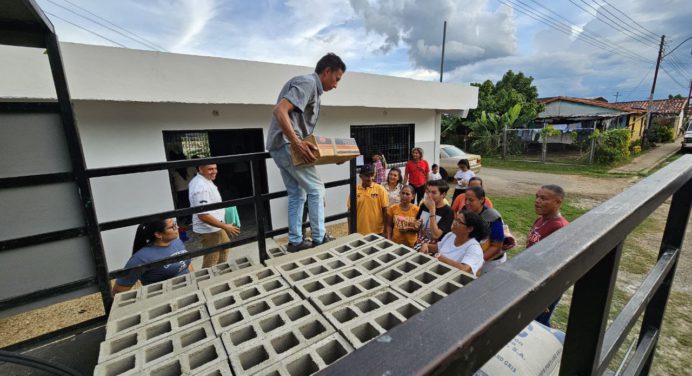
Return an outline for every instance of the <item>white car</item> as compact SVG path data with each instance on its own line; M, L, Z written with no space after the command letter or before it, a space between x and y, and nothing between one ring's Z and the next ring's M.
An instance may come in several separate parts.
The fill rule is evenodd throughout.
M689 123L681 143L681 149L683 152L689 150L687 149L692 149L692 122L690 123Z
M481 155L470 154L453 145L445 144L441 144L440 155L440 173L445 180L454 176L454 175L458 169L457 163L462 159L467 159L470 165L470 169L477 174L481 168Z

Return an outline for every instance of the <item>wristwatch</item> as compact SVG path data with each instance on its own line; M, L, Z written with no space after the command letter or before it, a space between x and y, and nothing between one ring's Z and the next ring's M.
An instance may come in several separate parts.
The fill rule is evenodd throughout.
M439 252L435 253L433 256L434 258L439 259L441 255L441 253Z

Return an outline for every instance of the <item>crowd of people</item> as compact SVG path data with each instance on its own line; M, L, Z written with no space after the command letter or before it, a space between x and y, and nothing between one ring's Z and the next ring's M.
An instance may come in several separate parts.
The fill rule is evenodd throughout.
M507 260L507 251L513 248L516 243L502 217L501 208L496 208L486 194L482 179L471 172L468 159L461 159L458 163L458 170L454 175L455 184L450 206L447 196L450 186L440 175L436 164L430 169L421 148L416 147L411 150L410 158L405 166L403 177L400 169L394 166L387 171L383 156L377 152L372 164L362 165L359 174L360 179L356 191L357 217L356 230L362 234L377 233L394 242L433 256L442 262L477 276L489 273ZM560 213L560 207L565 195L564 190L556 185L544 185L538 189L534 204L535 212L538 216L527 236L526 249L530 247L569 223ZM537 319L541 324L548 325L557 301L548 307ZM350 196L346 206L350 209Z

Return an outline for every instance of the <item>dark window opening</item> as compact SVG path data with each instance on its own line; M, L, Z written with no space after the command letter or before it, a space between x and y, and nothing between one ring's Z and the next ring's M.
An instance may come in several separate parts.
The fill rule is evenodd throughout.
M380 152L384 155L388 165L403 165L409 158L410 150L415 146L414 141L414 124L401 124L399 125L367 125L351 126L351 137L355 139L364 158L364 163L370 163L373 152Z
M167 160L191 159L195 156L204 157L210 157L242 154L265 151L263 129L234 129L232 130L171 131L163 131L164 144ZM252 173L249 162L218 164L218 173L214 182L219 189L223 200L252 196ZM190 206L186 197L187 191L179 192L196 173L194 168L184 169L170 170L171 188L176 209ZM241 223L242 232L247 234L253 233L256 228L254 208L251 204L237 207ZM266 161L254 162L261 172L261 193L268 193L268 183L266 171ZM268 202L265 206L265 228L271 229L271 220ZM183 175L183 181L176 174Z

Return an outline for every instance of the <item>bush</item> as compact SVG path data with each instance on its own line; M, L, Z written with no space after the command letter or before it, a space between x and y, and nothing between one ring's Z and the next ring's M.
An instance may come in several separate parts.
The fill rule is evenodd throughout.
M674 138L674 132L672 128L665 125L655 125L650 129L648 137L651 142L658 143L668 143L673 142Z
M631 154L636 155L640 154L642 149L642 140L640 139L636 140L631 142L629 147Z
M616 129L611 131L601 132L597 130L591 135L596 139L596 148L594 156L595 162L601 164L610 164L627 159L630 155L629 145L630 143L630 129Z

